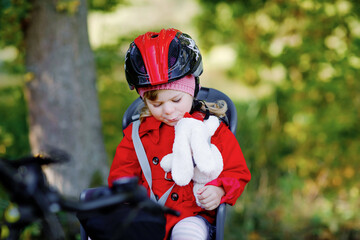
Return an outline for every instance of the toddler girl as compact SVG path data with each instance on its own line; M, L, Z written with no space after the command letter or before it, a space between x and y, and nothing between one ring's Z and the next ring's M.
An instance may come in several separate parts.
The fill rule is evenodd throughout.
M224 122L220 120L224 117L227 107L223 102L215 103L206 103L196 100L196 96L200 88L199 77L202 72L202 57L195 43L191 37L175 29L163 29L159 33L149 32L139 36L132 42L126 55L125 64L126 78L131 89L136 89L146 105L141 113L138 134L146 154L147 161L150 167L151 177L147 177L142 168L135 150L132 132L135 124L130 124L124 131L124 137L117 148L108 179L109 185L118 178L135 176L139 177L139 183L147 188L149 195L155 199L164 202L166 206L177 210L181 213L179 217L171 215L166 215L166 235L164 239L211 239L216 212L215 209L222 203L234 204L243 191L245 186L250 179L250 174L239 145L235 137ZM211 138L211 143L221 153L223 167L217 178L209 182L193 193L194 182L192 181L185 185L179 185L173 180L172 173L164 170L161 165L162 159L173 152L176 126L183 117L203 121L209 118L209 114L219 117L219 125Z

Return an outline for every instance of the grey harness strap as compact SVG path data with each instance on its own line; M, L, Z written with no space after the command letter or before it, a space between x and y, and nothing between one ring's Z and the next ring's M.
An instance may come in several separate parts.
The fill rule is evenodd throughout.
M132 137L135 150L142 170L146 180L148 183L150 190L150 199L154 200L154 201L163 206L165 203L175 184L175 182L172 187L171 187L163 194L159 200L157 200L152 190L152 181L151 170L147 156L139 135L139 132L140 120L138 120L133 122L132 133Z

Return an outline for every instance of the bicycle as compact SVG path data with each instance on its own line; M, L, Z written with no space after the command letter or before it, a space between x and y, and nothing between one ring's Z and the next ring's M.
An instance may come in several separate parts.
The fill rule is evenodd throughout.
M4 217L5 224L1 229L8 228L9 235L4 237L0 230L1 239L13 240L17 240L25 227L29 225L38 219L42 220L44 230L49 239L65 239L64 231L58 219L56 214L61 211L78 213L97 212L125 203L131 203L135 211L142 209L154 214L165 213L179 215L177 211L159 205L148 198L145 188L138 184L138 178L124 178L114 182L113 188L102 188L102 191L94 195L95 197L85 202L75 201L64 197L47 182L46 177L42 169L43 165L58 163L64 163L67 157L56 157L30 156L11 161L0 159L0 183L5 189L9 193L10 201L17 206L11 205L7 211L12 211L12 216Z

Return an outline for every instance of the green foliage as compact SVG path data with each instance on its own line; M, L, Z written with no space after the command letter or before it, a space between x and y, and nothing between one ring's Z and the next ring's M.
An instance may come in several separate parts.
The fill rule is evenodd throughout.
M22 0L2 0L0 3L0 47L8 45L14 45L19 48L23 43L23 33L22 31L23 27L26 23L29 11L31 10L31 5L28 1Z
M122 4L126 2L125 0L88 0L88 5L89 9L93 10L102 11L112 11L120 4Z
M0 96L0 111L1 115L0 120L0 157L7 158L11 158L23 156L29 154L30 150L28 137L28 133L27 110L22 87L18 86L10 86L8 87L0 88L1 91Z
M355 214L358 202L360 187L359 183L360 177L355 173L360 166L358 159L360 151L360 83L357 79L357 73L360 69L359 46L360 37L359 2L355 1L224 1L200 1L204 12L197 19L202 45L209 49L216 44L228 44L236 53L236 58L228 73L229 77L253 87L267 86L272 89L271 94L259 97L257 101L242 103L239 107L239 140L246 158L250 165L253 178L233 216L232 224L242 227L239 234L252 239L321 239L325 237L337 238L343 234L359 230L359 216ZM229 228L228 236L236 236L236 227Z
M2 0L0 3L0 49L10 46L14 47L19 52L14 59L10 61L6 61L2 63L2 69L8 72L13 73L22 73L24 70L23 59L24 61L24 31L23 31L28 21L29 13L31 10L31 5L29 1L23 0Z

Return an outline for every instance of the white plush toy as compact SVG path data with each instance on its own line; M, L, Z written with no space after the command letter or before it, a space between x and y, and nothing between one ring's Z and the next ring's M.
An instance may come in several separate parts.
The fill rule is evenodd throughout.
M175 138L173 146L173 152L165 156L160 163L165 172L170 172L175 183L180 186L186 186L192 179L194 182L193 192L197 203L201 207L197 197L197 190L204 186L208 182L217 178L223 169L223 161L221 153L215 145L210 142L211 138L220 124L218 118L214 116L210 116L208 120L202 121L192 118L184 118L179 121L175 127Z

